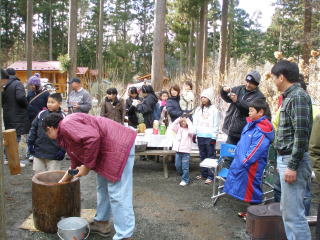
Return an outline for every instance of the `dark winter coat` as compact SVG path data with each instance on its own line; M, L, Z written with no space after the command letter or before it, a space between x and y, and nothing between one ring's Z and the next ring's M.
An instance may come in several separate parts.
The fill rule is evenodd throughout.
M265 100L265 98L261 91L257 88L252 91L247 91L244 85L242 85L232 88L231 92L237 94L237 102L233 103L229 96L227 92L226 92L221 89L221 96L223 100L230 104L230 105L227 111L222 130L229 136L240 138L241 133L243 129L246 124L246 117L248 116L249 110L248 104L258 99L262 99Z
M28 141L28 146L34 146L34 152L32 155L38 158L46 159L51 160L63 160L57 157L57 154L61 151L65 151L57 144L56 140L50 139L45 132L42 126L43 124L44 118L50 114L51 112L48 110L44 110L39 113L37 117L33 120L31 128L29 133L27 143ZM65 117L65 114L60 110L55 113L59 113Z
M27 99L29 104L28 107L28 113L30 121L31 122L33 121L40 111L44 110L46 108L47 104L48 98L50 94L47 90L45 90L37 94L36 93L35 91L29 90L28 92ZM31 100L34 98L35 98L33 101Z
M149 94L143 99L142 103L138 104L136 108L138 112L142 113L144 118L144 123L145 123L147 128L152 128L153 124L153 112L156 104L158 100L156 96L153 94Z
M25 93L25 89L21 82L17 80L9 80L3 91L2 96L3 117L5 129L16 129L17 136L18 135L28 134L30 127L30 122L28 116L27 107L28 105Z
M174 122L178 117L182 116L183 112L181 109L179 102L180 101L180 97L169 97L166 103L166 108L168 113L170 117L172 122Z
M126 104L125 108L127 112L128 116L129 127L130 126L134 127L136 128L138 124L138 118L136 112L136 107L132 106L133 98L129 97L126 101ZM138 100L142 101L143 99L137 96L136 100Z
M101 111L100 116L108 118L117 122L121 124L123 124L124 120L125 112L123 101L121 100L116 99L113 103L107 99L107 96L104 101L101 105Z

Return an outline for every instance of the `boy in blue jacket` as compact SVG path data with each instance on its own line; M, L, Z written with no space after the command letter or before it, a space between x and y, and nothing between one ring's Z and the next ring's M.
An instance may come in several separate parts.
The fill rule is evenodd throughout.
M242 132L240 140L237 145L235 157L230 167L224 187L225 193L243 201L255 204L263 202L263 193L261 188L262 182L263 172L267 162L268 149L274 138L274 131L271 123L265 115L268 108L267 102L259 99L249 104L249 116L247 119L247 123Z
M48 98L47 106L48 110L41 111L33 121L28 137L28 146L30 153L34 156L33 165L33 170L37 173L43 171L61 170L61 160L63 160L65 155L65 151L57 144L55 140L50 139L46 134L42 126L44 120L46 116L53 112L61 114L64 118L65 114L61 110L62 96L58 93L52 93Z

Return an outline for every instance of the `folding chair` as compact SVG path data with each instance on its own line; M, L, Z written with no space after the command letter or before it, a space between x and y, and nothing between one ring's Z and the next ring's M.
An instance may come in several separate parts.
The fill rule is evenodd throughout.
M218 198L226 194L222 191L223 189L225 180L228 174L228 169L222 167L224 159L224 158L228 157L233 159L235 155L236 145L228 144L225 143L220 145L220 154L219 159L212 159L208 158L203 160L200 164L200 167L204 167L208 168L212 171L214 175L213 184L213 193L211 199L213 200L213 204L215 204Z

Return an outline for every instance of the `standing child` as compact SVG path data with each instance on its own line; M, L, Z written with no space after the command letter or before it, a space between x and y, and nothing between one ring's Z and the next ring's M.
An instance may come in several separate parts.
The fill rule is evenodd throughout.
M190 119L189 118L179 117L173 122L172 129L176 134L172 150L176 151L175 166L177 171L181 176L181 180L180 185L182 186L186 186L189 182L189 164L190 154L192 147L192 140L194 132L192 123Z
M107 94L104 101L102 102L101 107L101 111L100 116L108 118L121 124L125 123L124 122L125 111L124 106L124 105L121 99L119 100L117 96L118 92L116 88L111 88L107 89L106 94Z
M46 134L42 126L44 120L46 116L53 112L61 114L64 118L65 114L61 110L62 96L58 93L54 93L49 95L47 105L48 110L44 110L39 113L33 121L28 137L28 146L30 153L34 156L33 165L33 170L36 172L57 170L61 170L61 160L63 160L65 155L65 151L57 145L56 141L49 138Z
M213 100L213 89L204 89L201 95L201 104L196 110L193 116L193 122L195 130L194 143L197 139L200 155L200 159L203 160L206 158L215 158L216 156L215 146L219 130L219 114L217 108L212 104ZM201 167L201 175L197 176L197 179L202 179L202 178L206 179L205 184L210 184L213 180L213 174L210 169Z
M182 112L187 115L191 115L193 114L194 106L194 95L192 89L192 82L188 81L186 81L183 86L183 90L180 96L180 102L179 102Z
M272 125L266 116L267 104L264 100L258 99L249 104L249 116L247 119L247 123L242 132L241 137L237 145L235 157L230 167L226 181L224 185L224 191L228 194L243 201L257 204L262 202L263 197L263 193L261 188L262 184L263 171L267 163L268 150L270 145L274 138L274 131Z
M135 107L131 106L134 101L142 101L142 98L139 97L139 95L138 91L136 87L130 87L128 91L128 93L129 97L126 99L126 103L125 108L128 115L128 122L129 126L136 128L139 123L143 123L143 115L137 112Z
M153 114L154 120L160 120L162 113L166 106L166 103L169 97L169 95L168 91L164 90L162 91L161 91L159 95L159 99L155 107Z

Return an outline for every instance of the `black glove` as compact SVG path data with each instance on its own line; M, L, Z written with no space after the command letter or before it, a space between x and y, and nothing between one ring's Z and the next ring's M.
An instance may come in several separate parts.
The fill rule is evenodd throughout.
M216 139L211 139L210 143L211 145L215 145L216 143Z
M196 139L197 141L197 136L195 135L193 135L192 139L193 143L197 143L197 142Z
M28 144L28 150L31 155L33 155L35 152L35 146L32 144Z
M59 150L55 156L55 159L58 160L63 160L65 156L66 151L65 153L65 151L61 149L62 150Z

